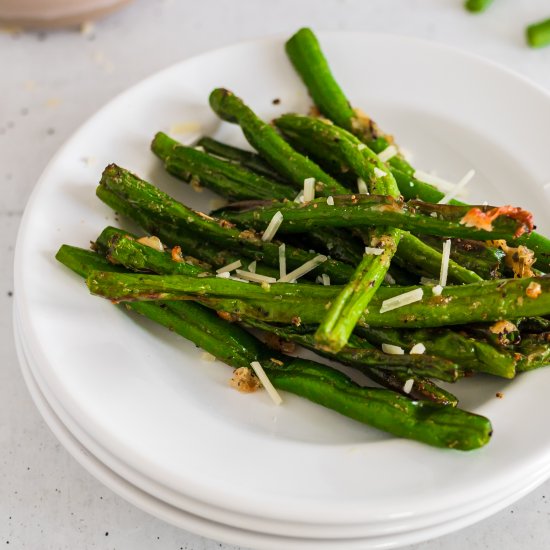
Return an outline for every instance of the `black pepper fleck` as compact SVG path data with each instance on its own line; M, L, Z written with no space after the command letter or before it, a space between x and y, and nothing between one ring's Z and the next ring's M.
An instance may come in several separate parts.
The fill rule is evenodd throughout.
M51 128L48 128L46 132L48 134L46 135L51 135L55 134L55 129L50 127Z
M275 105L277 105L281 103L281 100L278 98L276 98L272 100L272 103Z
M7 292L7 296L10 297L14 296L13 295L13 290L12 292L11 290Z

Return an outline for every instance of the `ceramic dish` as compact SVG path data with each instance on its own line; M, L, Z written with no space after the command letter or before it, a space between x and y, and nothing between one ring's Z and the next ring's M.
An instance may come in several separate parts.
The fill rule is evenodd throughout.
M14 314L14 332L17 352L23 376L35 404L49 427L57 438L69 452L86 470L114 492L139 508L175 526L206 536L234 544L242 545L260 550L303 550L319 548L364 549L394 548L423 541L460 528L480 520L494 513L534 489L548 477L548 471L539 472L526 478L519 489L491 506L484 504L480 509L448 522L438 523L434 520L429 528L415 529L401 533L383 536L359 537L347 537L342 539L328 538L324 539L276 535L272 533L244 529L207 519L203 516L175 507L143 490L112 470L75 436L75 425L72 432L54 410L33 375L32 360L27 352L19 321Z
M246 397L228 389L229 368L203 361L193 345L154 325L126 314L102 300L90 297L81 281L52 259L60 243L83 245L96 237L105 225L116 222L113 214L93 196L102 166L114 161L149 179L193 207L208 209L212 194L197 194L164 174L147 147L155 131L187 128L188 133L174 136L185 141L204 133L241 144L238 128L219 123L206 105L209 91L220 84L235 91L267 118L284 111L306 111L310 100L285 57L282 38L234 46L185 61L150 78L119 96L89 120L57 154L39 180L25 213L18 240L15 273L22 328L45 385L77 425L111 455L158 486L240 516L256 516L274 522L346 526L411 525L444 513L448 523L505 487L517 487L534 472L544 472L550 458L550 427L544 420L547 415L546 387L550 382L550 372L539 370L509 383L481 377L459 383L455 389L464 408L489 416L495 428L493 440L485 449L468 453L440 450L386 436L291 395L285 395L285 405L276 409L262 393ZM550 162L544 148L544 130L550 123L550 99L547 94L519 77L492 64L440 46L393 36L334 33L319 35L337 76L354 104L365 109L415 154L415 165L457 179L473 166L478 174L471 199L521 205L532 210L542 233L550 231L544 214L549 206L542 187L550 175ZM357 58L348 52L360 52L366 71L357 70ZM236 466L247 464L246 476L239 475ZM505 399L495 399L496 391L505 392Z

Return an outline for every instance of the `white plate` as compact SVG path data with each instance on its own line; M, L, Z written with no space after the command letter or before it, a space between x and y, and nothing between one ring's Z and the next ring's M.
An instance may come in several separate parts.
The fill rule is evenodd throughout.
M112 470L78 439L52 408L52 403L47 399L33 373L32 361L27 353L23 335L17 314L14 314L14 336L22 373L30 393L39 411L54 434L75 459L90 473L117 494L141 509L175 526L192 531L198 534L231 543L258 549L301 550L322 548L363 549L395 548L407 544L417 543L461 528L489 516L540 485L549 476L547 471L538 472L525 478L521 487L517 488L514 493L490 505L484 505L474 512L440 524L434 520L429 528L417 529L399 533L361 538L326 539L285 536L245 529L213 521L173 506L136 486Z
M219 124L205 102L211 89L222 84L242 96L266 118L284 110L304 110L310 101L284 56L281 39L239 45L192 59L159 73L119 96L85 124L54 158L37 185L22 221L16 256L16 287L26 341L38 359L43 379L64 408L94 440L135 471L178 493L237 513L290 522L349 524L395 522L469 507L506 484L513 485L532 472L541 471L550 457L550 427L544 420L548 413L546 390L550 373L542 370L519 378L511 384L482 378L463 382L456 389L465 407L490 417L495 429L493 440L485 449L469 453L439 450L387 436L288 394L283 407L275 408L263 393L245 397L227 388L230 371L216 363L204 363L194 346L148 322L128 316L105 301L89 297L81 281L52 259L61 242L84 245L115 217L93 195L102 165L114 161L139 173L193 206L208 208L209 194L196 194L163 174L147 147L155 131L183 121L200 122L203 132L239 142L237 128ZM541 186L550 178L550 162L545 150L544 131L550 124L550 99L546 93L504 69L449 49L409 39L385 36L335 33L320 36L339 80L355 105L363 107L416 153L416 164L456 179L473 166L479 174L471 197L526 206L534 211L540 230L548 232L544 213L548 205ZM81 161L94 156L95 168ZM505 390L505 399L495 399L495 392ZM282 99L279 107L271 104L275 97Z
M357 525L307 524L292 522L285 523L251 515L239 515L233 512L214 507L180 494L176 494L168 488L158 485L121 462L89 437L67 413L51 393L40 377L40 368L33 355L24 342L24 332L20 328L19 314L14 306L14 322L17 332L18 346L21 350L21 360L29 369L33 379L33 385L39 386L41 394L64 427L68 429L73 437L118 477L122 478L154 499L191 514L219 524L228 525L235 528L237 533L244 529L265 535L330 540L349 540L355 541L360 537L372 544L377 544L386 538L396 544L403 540L411 542L407 535L414 531L419 536L427 530L432 533L436 528L440 535L458 524L463 526L487 516L530 491L547 476L547 466L543 471L525 472L525 476L514 485L509 484L471 505L422 517L405 518L403 521L383 522L376 524L365 523ZM199 529L199 533L205 534Z

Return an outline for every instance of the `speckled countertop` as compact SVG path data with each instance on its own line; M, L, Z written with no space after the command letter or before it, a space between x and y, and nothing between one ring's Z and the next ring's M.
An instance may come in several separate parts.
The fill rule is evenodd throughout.
M532 52L523 46L523 27L529 22L550 16L548 0L513 1L499 0L485 16L471 16L461 10L461 0L274 0L203 0L196 2L141 0L83 33L76 31L18 34L0 32L0 497L0 546L16 549L41 549L206 550L232 547L176 529L140 511L105 488L78 465L52 435L35 408L20 375L13 342L11 317L13 281L12 264L17 230L25 204L46 162L73 131L111 97L148 75L175 62L210 49L274 33L290 33L305 24L320 29L342 29L376 31L416 36L464 48L500 62L550 89L550 49ZM550 546L550 481L522 500L489 519L454 534L409 548L409 550L482 550L547 550Z

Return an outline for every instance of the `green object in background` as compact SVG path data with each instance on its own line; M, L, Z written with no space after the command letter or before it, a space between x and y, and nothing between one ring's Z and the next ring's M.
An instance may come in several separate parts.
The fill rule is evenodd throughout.
M493 0L466 0L465 5L464 3L466 9L471 12L475 12L476 13L484 11L490 6Z
M538 48L550 45L550 19L545 20L528 26L526 30L526 37L528 45L533 48Z

